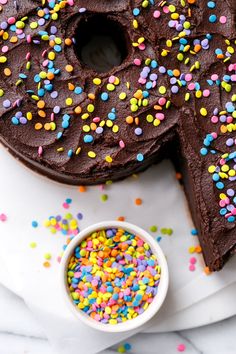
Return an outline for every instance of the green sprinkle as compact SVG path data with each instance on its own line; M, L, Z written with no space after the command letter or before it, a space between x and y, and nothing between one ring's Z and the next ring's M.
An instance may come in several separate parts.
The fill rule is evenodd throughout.
M44 256L44 257L46 260L50 260L51 258L52 257L50 253L46 253Z
M33 249L37 247L37 243L36 242L32 242L28 245L31 246L29 247Z
M158 228L156 225L151 226L149 229L151 232L157 232Z
M102 202L106 202L108 199L108 195L107 194L103 194L102 196L101 194L101 200Z

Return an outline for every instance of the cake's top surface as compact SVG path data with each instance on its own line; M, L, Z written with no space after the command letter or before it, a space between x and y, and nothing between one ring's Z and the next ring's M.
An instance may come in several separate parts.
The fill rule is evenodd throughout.
M196 200L196 208L205 222L204 228L210 232L213 226L219 236L224 230L231 235L235 226L236 206L235 184L236 162L235 135L236 103L236 27L235 22L236 0L216 1L194 0L166 1L144 0L99 0L95 1L83 0L41 0L2 0L0 4L0 51L0 139L17 156L40 171L55 179L71 183L92 183L111 178L125 176L153 161L165 144L175 139L180 141L181 150L186 159L191 177L196 184L196 195L201 194L201 200ZM118 55L118 63L108 72L96 72L85 65L86 54L81 52L86 37L95 34L102 35L112 35ZM220 237L211 243L229 250L236 244L236 235L223 241ZM217 248L215 259L219 252Z

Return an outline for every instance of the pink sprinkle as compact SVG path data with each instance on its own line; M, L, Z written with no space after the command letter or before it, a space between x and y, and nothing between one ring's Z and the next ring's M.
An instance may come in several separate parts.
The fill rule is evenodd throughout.
M42 156L43 152L43 150L42 146L39 146L38 151L38 155L41 156Z
M188 82L192 80L192 74L186 74L185 76L185 80Z
M143 78L140 77L138 81L140 84L145 84L147 80Z
M228 118L227 116L227 120L226 118L228 124L229 124L233 122L233 119L230 115Z
M193 272L194 270L195 272L196 268L194 264L190 264L189 267L189 271Z
M9 47L7 46L3 46L2 48L2 52L5 53L7 53L9 49Z
M121 148L125 148L125 144L123 140L120 140L119 145Z
M159 18L161 14L160 11L156 10L155 12L154 10L153 17L155 18Z
M158 100L159 105L164 106L166 103L166 98L163 97Z
M140 66L141 64L141 60L137 58L134 59L134 63L136 66Z
M7 21L8 23L8 24L12 25L16 22L16 18L14 17L10 17L10 19L9 17Z
M225 207L226 204L224 200L220 200L219 204L221 208L222 207Z
M236 75L234 74L235 75L231 75L231 81L235 82L236 80Z
M1 215L0 213L0 221L4 222L8 219L7 218L6 214L2 213Z
M231 211L232 215L234 215L235 217L236 213L236 208L235 208Z
M143 51L144 50L146 49L146 45L143 43L141 43L138 47L139 49Z
M168 6L164 6L163 8L163 12L166 14L170 13L169 12L169 7Z
M29 51L26 55L26 60L29 61L31 57L31 53Z
M193 90L195 89L195 84L193 83L191 83L188 85L188 89L192 91Z
M219 20L221 24L225 24L227 21L227 17L225 16L221 16Z
M162 121L163 119L164 121L165 115L162 113L157 113L155 116L156 118Z
M203 96L205 97L209 97L210 95L210 90L207 89L203 91Z
M113 84L115 82L116 78L113 74L112 76L110 76L108 80L109 82L109 83Z
M195 257L191 257L190 260L191 265L192 264L196 264L197 260Z
M218 136L219 135L215 132L212 132L211 135L215 140Z
M219 120L217 116L212 116L211 121L211 122L215 124L218 123Z
M186 346L182 343L177 346L177 350L180 352L184 352L186 348Z
M68 207L70 207L68 203L65 202L62 204L63 208L68 209L70 208Z
M216 74L214 74L211 76L211 80L216 81L218 80L219 76Z

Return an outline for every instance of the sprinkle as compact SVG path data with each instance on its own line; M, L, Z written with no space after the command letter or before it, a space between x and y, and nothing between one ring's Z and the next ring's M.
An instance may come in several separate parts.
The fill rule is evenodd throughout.
M101 200L102 202L106 202L108 199L108 195L107 194L103 194L102 196L101 194Z
M31 223L33 228L37 228L38 226L38 222L34 220L35 221L31 221L33 222Z
M138 198L135 199L135 204L138 206L142 205L143 202L142 199Z
M86 192L87 190L86 186L79 186L79 192L82 193Z
M186 348L185 344L182 343L177 346L177 351L182 352L183 352L187 349Z
M37 247L37 243L35 242L31 242L29 245L29 247L33 249Z
M6 222L7 221L7 217L6 214L2 213L0 215L0 221L2 222Z
M157 232L158 229L156 225L151 226L149 229L151 232Z

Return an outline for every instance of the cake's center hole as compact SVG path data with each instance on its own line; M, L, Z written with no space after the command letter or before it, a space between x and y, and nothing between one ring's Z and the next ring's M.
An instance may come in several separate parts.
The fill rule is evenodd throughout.
M99 73L103 73L108 72L115 67L121 65L128 55L127 40L124 29L119 23L102 15L95 15L80 22L77 29L75 39L75 48L80 61L89 68L94 70Z

